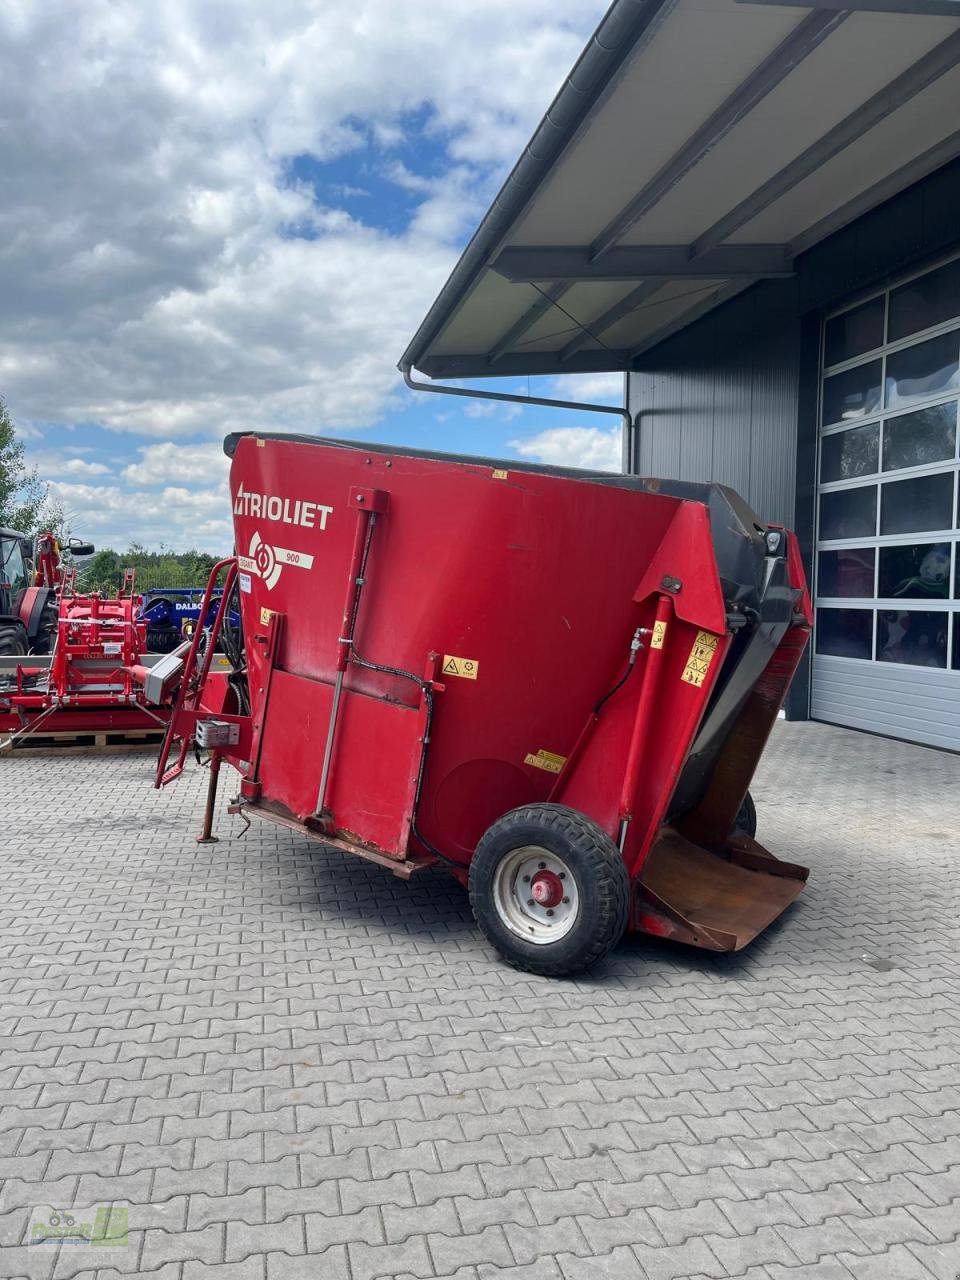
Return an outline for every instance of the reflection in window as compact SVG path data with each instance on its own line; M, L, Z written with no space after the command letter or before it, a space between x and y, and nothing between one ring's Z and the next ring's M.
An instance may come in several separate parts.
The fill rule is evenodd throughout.
M816 619L816 651L821 654L869 660L872 656L873 628L873 615L871 610L850 609L818 608Z
M883 485L880 528L881 535L919 532L929 530L952 528L953 487L954 483L952 471L929 476L920 476Z
M823 425L857 419L877 410L881 402L881 360L875 360L827 378L823 381Z
M820 551L818 561L817 593L821 596L845 598L860 597L872 597L874 593L874 565L875 553L873 548L847 548L836 551Z
M824 364L828 366L845 361L881 346L883 342L884 310L884 299L882 295L862 305L833 318L826 323L825 330Z
M878 469L880 423L874 423L823 437L821 445L821 469L820 478L823 483L854 478L875 473Z
M951 401L885 420L884 426L883 451L883 470L892 470L928 464L954 458L958 402Z
M820 537L825 540L858 538L873 536L876 532L876 515L877 485L870 485L841 491L822 493L820 501Z
M960 260L954 260L893 290L890 295L888 341L892 342L949 320L960 314Z
M887 355L885 403L889 407L897 407L960 387L960 329Z
M953 636L953 650L952 665L954 670L960 670L960 614L954 615Z
M947 598L949 594L950 564L950 545L945 543L933 544L926 543L881 548L880 553L878 596L885 598Z
M882 611L878 615L877 658L881 661L942 668L946 668L948 616L947 612L905 611Z

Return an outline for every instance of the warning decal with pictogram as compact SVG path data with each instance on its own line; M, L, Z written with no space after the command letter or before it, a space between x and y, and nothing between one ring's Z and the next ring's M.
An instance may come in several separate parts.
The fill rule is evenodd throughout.
M466 679L477 680L479 663L472 659L451 655L443 654L442 674Z

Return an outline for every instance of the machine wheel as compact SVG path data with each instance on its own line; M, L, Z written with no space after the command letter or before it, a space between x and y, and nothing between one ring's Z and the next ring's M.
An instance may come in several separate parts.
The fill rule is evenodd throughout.
M757 829L757 811L752 797L748 790L735 820L734 830L744 832L752 838L755 838Z
M479 927L501 956L514 967L545 976L562 976L578 973L599 960L621 939L628 919L629 882L622 856L609 836L594 822L568 806L546 803L520 807L504 815L485 832L470 863L469 890L471 905Z
M44 655L52 653L56 643L59 619L59 608L56 596L51 592L44 604L39 626L32 650L35 654Z
M15 656L26 655L28 651L28 640L26 630L20 622L0 622L0 656Z
M146 643L148 652L162 654L171 652L181 643L181 635L174 627L152 627L148 626L146 632Z

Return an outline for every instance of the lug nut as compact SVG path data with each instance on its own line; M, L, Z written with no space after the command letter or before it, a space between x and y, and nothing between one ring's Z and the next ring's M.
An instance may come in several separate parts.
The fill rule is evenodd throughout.
M531 898L527 900L527 906L529 907L533 907L535 906L535 902L533 898Z
M559 875L559 879L562 881L566 879L566 873L564 872L560 872Z
M538 863L538 867L541 871L542 870L546 868L546 863L542 861Z
M547 916L551 917L554 915L554 911L552 908L548 908L546 912Z
M565 904L569 904L570 900L569 897L563 897L562 899L562 903Z
M524 875L523 878L523 882L526 883L530 883L531 879L530 875Z

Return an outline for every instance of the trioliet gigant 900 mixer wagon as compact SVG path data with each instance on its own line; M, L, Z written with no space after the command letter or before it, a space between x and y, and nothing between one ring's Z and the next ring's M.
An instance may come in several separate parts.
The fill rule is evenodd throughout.
M794 535L762 524L734 493L722 487L553 469L301 437L242 434L227 438L237 555L218 567L225 586L213 625L153 670L154 692L180 685L158 770L157 786L179 775L192 743L210 752L210 789L202 839L208 838L221 759L242 774L234 811L259 815L404 876L440 863L466 886L480 927L505 960L539 974L578 972L605 954L628 928L721 951L744 947L799 895L807 870L778 860L754 841L747 787L810 633L811 611ZM234 665L230 676L210 674L210 658L218 641Z

